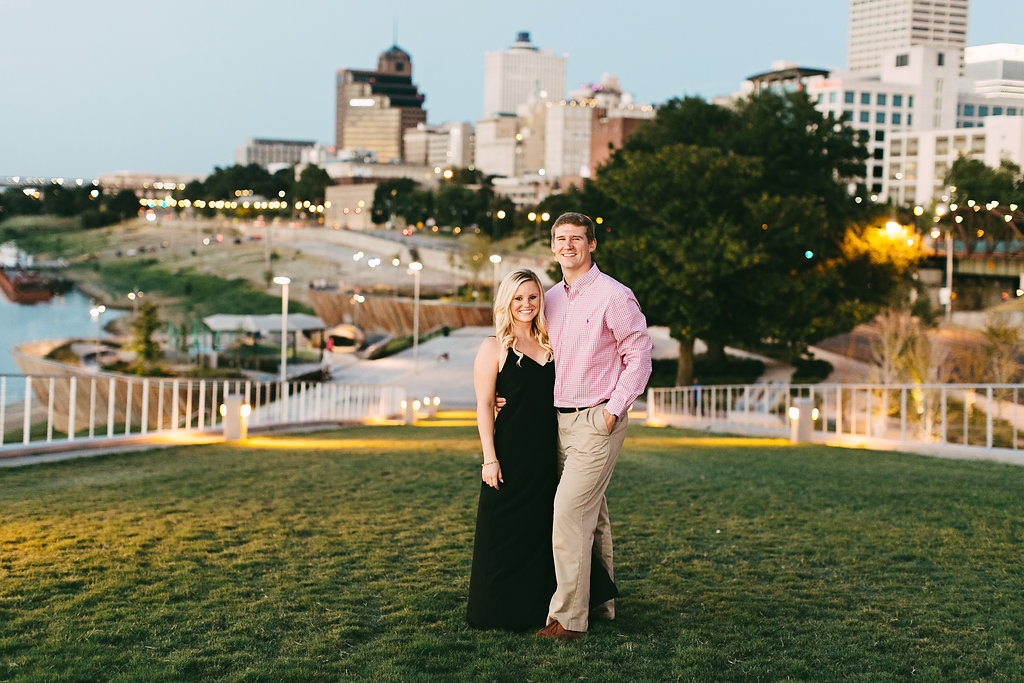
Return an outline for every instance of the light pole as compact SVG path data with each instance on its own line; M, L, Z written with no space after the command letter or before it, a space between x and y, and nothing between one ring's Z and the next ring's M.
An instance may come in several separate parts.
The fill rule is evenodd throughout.
M535 212L530 212L527 217L530 220L535 222L538 238L544 239L541 230L542 223L547 221L550 219L550 215L547 211L539 214Z
M287 326L288 304L288 288L291 281L289 277L283 276L278 276L273 279L274 284L281 285L282 289L281 339L280 379L283 394L284 388L287 376Z
M100 316L104 313L106 309L105 305L99 304L91 307L89 311L90 317L96 324L96 332L97 342L100 338L102 329L100 322Z
M499 287L499 279L498 275L499 265L503 258L497 254L491 254L490 259L493 265L493 282L492 299L496 300L498 285Z
M392 259L392 265L395 269L396 276L394 281L393 294L394 298L398 298L399 279L397 276L400 271L398 269L401 264L401 260L397 257Z
M136 288L132 292L128 293L127 297L131 300L132 304L132 315L133 319L137 316L137 309L138 301L143 297L144 293Z
M951 320L953 291L952 279L953 275L953 224L949 224L945 232L945 248L946 264L945 287L940 290L940 303L945 306L945 320L948 324ZM941 204L936 207L935 223L939 222L947 212L947 205ZM931 232L932 239L937 239L940 233L937 225ZM956 204L951 204L949 208L955 212ZM954 219L957 223L962 219L957 215Z
M418 348L419 326L419 308L420 286L420 274L423 267L422 263L418 261L413 261L409 266L410 271L414 274L414 290L413 333L414 372L418 374Z

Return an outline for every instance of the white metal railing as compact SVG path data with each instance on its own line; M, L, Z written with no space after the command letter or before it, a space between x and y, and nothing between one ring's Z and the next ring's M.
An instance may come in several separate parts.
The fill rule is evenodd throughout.
M648 389L647 398L648 423L743 433L789 436L791 429L789 409L796 398L809 399L815 410L812 440L854 443L925 452L935 452L978 449L1016 453L1024 449L1024 384L770 384L704 386Z
M228 380L129 377L109 374L86 375L0 375L0 457L45 444L79 442L101 439L131 438L169 432L208 432L224 429L220 409L227 395L238 395L252 409L247 421L250 428L343 421L361 421L404 417L405 389L389 385L351 385L331 383Z

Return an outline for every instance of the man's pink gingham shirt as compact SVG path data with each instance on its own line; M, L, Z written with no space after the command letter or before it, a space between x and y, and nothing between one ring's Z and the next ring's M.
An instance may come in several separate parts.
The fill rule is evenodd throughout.
M652 343L647 331L646 320L632 291L594 266L569 287L563 279L546 292L545 304L549 335L554 352L555 374L554 402L556 407L589 407L608 400L607 411L621 418L636 398L644 391L651 372Z

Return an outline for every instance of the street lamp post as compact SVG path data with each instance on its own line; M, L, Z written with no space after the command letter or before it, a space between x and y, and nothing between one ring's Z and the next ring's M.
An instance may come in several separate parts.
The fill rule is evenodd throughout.
M493 265L493 280L492 299L496 300L498 285L499 287L499 279L498 275L499 265L503 258L497 254L491 254L490 259Z
M423 267L422 263L418 261L413 261L409 267L414 276L413 340L414 372L418 374L419 365L418 360L419 315L420 281L420 274Z
M138 301L143 297L144 293L137 288L136 288L126 296L132 301L132 315L133 319L137 316L137 311Z
M105 305L100 304L91 306L89 313L92 321L96 323L96 337L98 341L101 337L102 327L100 323L100 318L106 309Z
M283 276L278 276L273 279L274 284L281 285L282 289L281 339L280 379L281 385L282 397L287 376L287 326L288 304L288 288L291 281L289 277Z

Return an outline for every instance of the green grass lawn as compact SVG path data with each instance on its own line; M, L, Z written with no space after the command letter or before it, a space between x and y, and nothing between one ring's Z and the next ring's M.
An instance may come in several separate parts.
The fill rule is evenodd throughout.
M707 439L674 429L632 428L608 493L616 544L616 574L621 593L615 622L597 622L579 643L555 643L520 634L474 631L464 620L479 473L478 446L473 428L362 427L311 435L265 438L243 445L185 447L0 471L0 679L25 680L508 680L990 680L1020 680L1024 667L1024 469L1014 466L741 439Z

